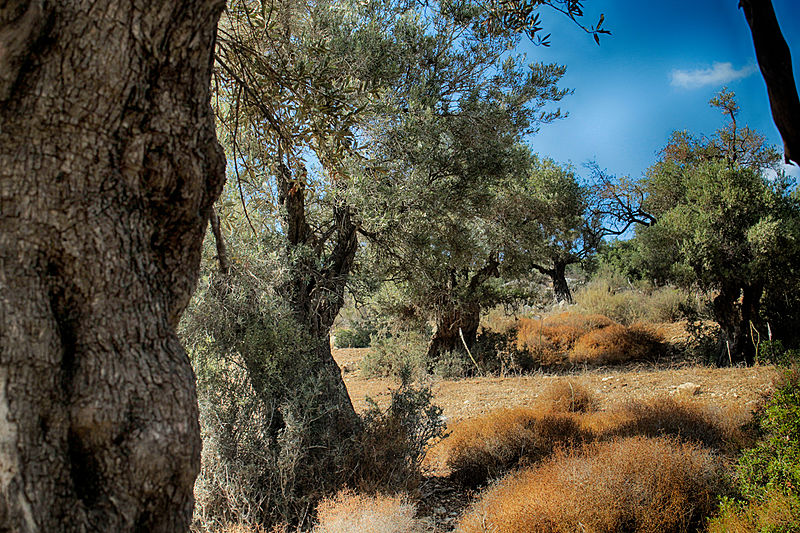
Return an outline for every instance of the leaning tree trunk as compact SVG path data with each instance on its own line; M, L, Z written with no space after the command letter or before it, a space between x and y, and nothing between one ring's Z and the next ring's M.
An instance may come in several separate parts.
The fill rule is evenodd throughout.
M785 160L787 164L792 161L800 166L800 103L792 69L792 60L790 50L782 34L771 0L740 0L739 5L742 8L751 31L758 63L766 85L773 118L784 142Z
M37 532L70 531L186 532L191 518L193 484L199 468L200 442L193 372L173 330L195 286L202 241L212 202L221 191L225 163L216 141L209 101L210 74L216 22L224 3L219 0L155 0L150 2L13 0L0 3L0 454L0 531Z

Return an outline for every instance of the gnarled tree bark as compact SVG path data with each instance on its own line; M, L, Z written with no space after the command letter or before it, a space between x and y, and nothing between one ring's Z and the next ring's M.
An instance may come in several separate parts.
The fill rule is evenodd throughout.
M25 532L80 531L186 531L191 520L193 483L199 468L200 442L193 372L173 329L194 290L203 238L212 203L224 181L224 158L216 141L209 101L210 74L216 22L224 3L220 0L155 0L150 2L14 0L0 4L0 355L0 530Z

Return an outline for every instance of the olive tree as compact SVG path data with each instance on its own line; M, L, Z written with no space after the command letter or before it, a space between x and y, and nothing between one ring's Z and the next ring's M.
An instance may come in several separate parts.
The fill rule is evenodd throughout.
M200 444L194 378L189 361L174 329L194 289L204 233L212 204L223 185L225 159L217 143L209 99L216 22L224 4L220 0L135 2L14 0L0 5L0 356L0 531L187 531L191 517L193 484L199 468Z

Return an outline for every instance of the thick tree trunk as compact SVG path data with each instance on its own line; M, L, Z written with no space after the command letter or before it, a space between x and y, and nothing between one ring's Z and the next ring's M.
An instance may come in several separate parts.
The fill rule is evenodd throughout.
M429 343L427 353L427 360L431 362L435 361L444 353L464 350L464 343L461 338L462 332L467 345L471 351L475 343L480 320L480 305L470 305L463 308L440 314L437 318L434 332Z
M224 3L218 0L133 2L14 0L0 4L0 351L0 531L39 532L68 531L186 531L191 518L193 484L199 468L200 442L193 372L173 330L194 289L203 238L212 202L221 191L225 162L217 144L209 103L210 72L216 22Z
M549 268L536 264L531 265L535 270L551 278L555 298L557 302L562 302L573 303L573 299L565 275L568 263L557 260L553 260L553 268Z
M744 361L748 366L753 364L756 350L751 328L759 323L760 305L763 288L759 285L754 286L748 286L743 289L736 287L724 287L714 299L714 315L723 332L725 341L717 362L719 366L723 366Z
M285 289L286 295L292 305L296 320L305 327L317 344L314 348L319 367L327 370L329 376L331 405L336 407L335 416L330 419L331 426L336 427L342 436L346 437L356 429L358 419L343 380L340 369L332 356L330 345L330 330L344 303L344 294L348 279L354 263L358 245L357 229L347 205L341 204L333 208L332 250L325 252L326 239L315 235L306 219L305 185L300 181L291 179L288 167L281 163L278 183L281 202L286 210L284 224L287 240L287 250L291 265L290 279ZM279 144L279 158L284 156Z

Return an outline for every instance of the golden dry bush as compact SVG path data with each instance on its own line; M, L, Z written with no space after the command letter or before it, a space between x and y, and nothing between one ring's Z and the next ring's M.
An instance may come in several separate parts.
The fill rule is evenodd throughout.
M610 411L607 415L606 427L598 432L598 427L594 428L602 438L635 436L637 435L650 437L671 436L684 441L697 443L721 451L733 451L742 439L739 428L742 422L740 412L733 410L726 410L696 402L668 397L662 397L642 402L632 402Z
M570 413L540 413L528 408L500 409L483 416L464 421L456 425L448 436L438 444L436 452L450 471L452 478L463 484L473 486L504 473L522 462L535 462L551 454L556 447L584 443L590 436L583 431L576 416Z
M661 339L649 328L642 325L624 326L617 324L613 324L606 327L589 332L580 337L574 344L569 354L569 361L573 363L597 365L616 364L633 361L638 361L656 358L662 346Z
M582 385L572 380L558 380L549 385L539 396L539 405L544 409L554 412L574 412L581 413L597 411L599 402L597 397Z
M570 533L580 531L605 532L631 531L641 533L681 533L695 530L715 506L716 498L725 488L722 468L710 452L699 447L664 438L654 439L638 437L590 445L584 449L558 453L539 466L513 474L488 491L461 519L456 531L464 533L511 532L520 533Z
M529 352L544 366L562 364L566 362L568 353L577 340L586 333L613 325L613 321L602 315L588 315L566 312L560 314L539 319L523 318L519 320L517 328L516 349Z
M396 495L392 496L382 495L369 496L348 491L342 491L334 497L321 502L317 510L318 525L314 528L313 533L424 533L434 531L428 521L415 518L416 506L405 495Z

